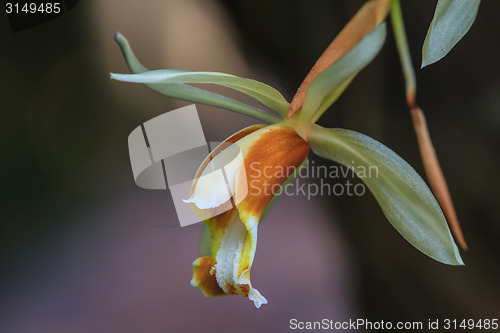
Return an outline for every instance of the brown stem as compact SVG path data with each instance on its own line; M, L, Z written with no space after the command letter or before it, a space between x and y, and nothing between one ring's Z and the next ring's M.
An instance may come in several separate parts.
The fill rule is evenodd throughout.
M418 106L415 105L410 107L413 122L425 171L432 190L441 207L452 232L460 246L466 251L467 245L464 238L455 210L448 188L447 184L438 161L429 133L425 117L422 111Z

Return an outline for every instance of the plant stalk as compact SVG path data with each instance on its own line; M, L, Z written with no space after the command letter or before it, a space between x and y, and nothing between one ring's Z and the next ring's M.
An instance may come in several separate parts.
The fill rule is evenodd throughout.
M423 111L416 105L416 89L417 85L404 25L401 7L399 0L392 0L390 14L396 43L400 59L406 87L406 97L412 118L414 127L425 172L432 190L443 211L449 226L456 240L465 251L467 246L460 226L449 190L432 143Z

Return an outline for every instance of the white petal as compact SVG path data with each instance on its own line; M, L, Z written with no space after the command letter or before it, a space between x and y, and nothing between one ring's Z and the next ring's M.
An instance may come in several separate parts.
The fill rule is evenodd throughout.
M254 304L258 309L263 304L267 304L268 302L267 300L257 289L253 288L251 283L249 273L250 275L250 269L248 269L243 272L238 280L239 284L245 285L249 285L250 289L249 294L248 296L250 300L254 302Z
M198 178L197 185L189 199L183 201L186 203L193 203L200 209L208 209L217 207L226 202L230 199L230 195L228 187L224 178L224 173L220 169L209 173L203 173L203 175Z
M235 220L230 221L220 242L220 247L216 257L216 276L218 284L226 293L230 293L227 285L237 286L237 273L247 231L245 226L239 218L233 219Z
M210 161L198 179L192 194L188 200L182 200L186 203L194 203L200 209L207 209L217 207L229 201L234 192L237 171L243 164L243 157L238 146L233 144L227 148Z

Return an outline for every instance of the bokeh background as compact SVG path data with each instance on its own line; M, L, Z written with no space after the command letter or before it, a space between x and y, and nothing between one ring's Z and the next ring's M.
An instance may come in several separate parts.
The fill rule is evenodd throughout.
M148 67L220 71L258 79L278 88L289 100L316 59L364 1L165 0L157 1L87 0L59 19L25 31L12 33L5 13L0 13L0 32L1 198L0 332L12 333L45 332L288 332L290 319L313 321L326 318L338 321L361 318L377 321L427 321L431 319L500 318L500 204L500 86L498 1L483 1L473 29L443 61L417 72L418 102L424 111L470 250L462 253L466 267L449 267L433 261L410 246L387 222L373 197L282 197L259 228L259 244L252 272L252 282L270 301L259 310L243 297L204 298L198 290L190 286L192 260L197 258L201 225L179 228L169 191L146 191L134 186L128 155L127 136L134 128L155 116L188 103L161 96L141 86L109 80L109 72L129 72L113 39L116 30L126 35L140 60ZM405 104L403 79L391 31L382 52L357 78L319 123L326 126L350 128L369 135L392 148L423 174L411 120ZM436 2L401 0L415 68L419 68L421 48ZM221 140L255 120L215 108L198 106L207 141ZM227 90L223 92L250 103L255 102ZM312 157L317 164L331 162Z

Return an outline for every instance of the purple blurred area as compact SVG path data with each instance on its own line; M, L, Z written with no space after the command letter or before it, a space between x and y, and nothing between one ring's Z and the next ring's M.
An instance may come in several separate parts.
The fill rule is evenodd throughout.
M164 97L136 84L111 81L108 72L129 73L113 35L118 30L128 38L139 59L150 69L168 68L225 72L261 80L279 89L289 101L317 57L364 1L242 1L191 0L145 1L81 1L72 11L46 24L13 34L4 13L0 14L0 70L1 158L0 333L161 332L289 332L289 320L314 321L325 318L338 321L365 318L375 321L427 321L431 319L497 319L500 312L500 209L498 205L500 182L500 87L498 2L483 0L477 21L469 33L443 61L417 72L419 104L423 109L470 248L463 256L466 267L451 267L436 263L413 248L390 226L370 193L362 197L281 197L259 227L258 246L252 273L252 283L270 302L258 309L244 297L232 296L208 299L190 285L192 262L198 257L201 225L179 228L169 191L146 191L134 185L127 148L127 137L134 128L156 116L189 103ZM373 63L360 73L333 108L319 121L323 126L350 128L369 135L389 146L424 175L404 95L403 79L390 29L385 47ZM213 107L197 106L207 141L221 141L255 120ZM418 68L421 47L436 2L402 1L414 64ZM214 90L257 106L255 101L227 90ZM318 164L330 162L311 157Z
M229 296L211 299L203 297L200 291L190 285L192 261L198 257L198 241L201 229L199 225L183 228L169 225L168 219L177 219L169 198L165 191L140 191L119 197L104 208L86 212L76 218L80 226L65 233L50 248L28 260L21 279L11 282L7 291L3 293L0 331L5 332L209 332L272 332L286 329L291 318L342 320L354 314L352 265L348 263L344 244L326 225L327 216L313 205L289 197L281 200L260 228L257 254L252 271L252 281L270 302L258 309L245 297Z

